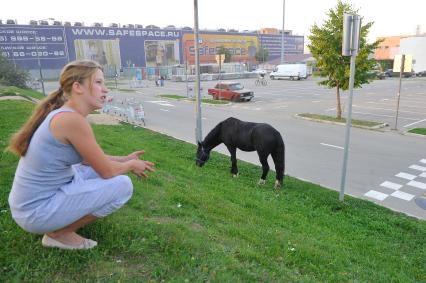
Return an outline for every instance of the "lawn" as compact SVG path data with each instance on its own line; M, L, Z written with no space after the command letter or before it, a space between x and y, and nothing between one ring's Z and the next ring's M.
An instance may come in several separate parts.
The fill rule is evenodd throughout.
M286 176L283 189L278 192L273 190L274 174L269 174L266 185L262 187L256 185L261 172L259 167L239 161L240 178L232 178L229 170L230 164L229 157L213 152L210 161L201 169L194 165L196 146L148 130L127 125L93 127L98 140L107 153L117 155L140 149L146 149L145 158L156 163L156 171L147 179L139 181L132 176L135 188L133 198L119 211L82 229L80 234L99 241L98 247L89 251L68 251L42 248L40 241L42 236L25 233L12 221L7 200L18 158L3 151L10 135L20 127L34 106L24 101L0 101L0 282L95 282L99 281L118 282L330 282L425 282L426 223L368 202L347 196L344 203L338 202L338 193L310 183Z
M422 135L426 135L426 128L415 128L408 131L411 133L413 133Z

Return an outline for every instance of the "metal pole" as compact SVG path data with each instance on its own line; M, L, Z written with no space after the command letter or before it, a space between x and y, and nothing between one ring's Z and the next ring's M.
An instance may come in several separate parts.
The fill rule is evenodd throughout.
M194 0L194 33L195 55L196 80L195 88L196 96L196 126L195 130L196 142L202 142L202 135L201 112L201 108L200 81L199 58L199 34L198 29L199 31L198 24L198 0Z
M44 85L44 81L43 77L41 64L39 55L37 39L36 40L36 35L35 38L36 50L38 66L39 69L40 79L42 87L43 95L46 96L45 87Z
M189 95L188 84L188 77L187 70L188 66L187 59L186 49L185 51L185 72L186 88L186 96L188 99Z
M355 70L355 64L356 54L351 55L350 64L350 70L349 91L348 112L347 116L346 125L346 132L345 139L344 154L342 170L341 178L340 191L339 200L343 202L344 196L345 187L346 173L348 156L349 144L351 124L352 108L353 88L354 84Z
M397 126L399 110L400 98L401 90L402 78L402 74L404 70L405 56L406 55L402 55L401 58L400 74L399 81L399 86L397 96L397 105L395 121L394 128L393 130L397 130Z
M281 64L284 64L284 28L285 12L285 0L283 0L283 12L282 27L281 44Z

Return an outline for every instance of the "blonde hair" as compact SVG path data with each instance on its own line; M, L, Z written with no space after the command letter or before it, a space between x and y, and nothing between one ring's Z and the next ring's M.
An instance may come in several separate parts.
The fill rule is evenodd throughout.
M17 132L11 137L9 145L7 149L8 150L20 156L25 156L34 133L46 117L50 112L63 106L67 99L67 97L70 93L74 82L78 82L82 84L84 81L92 77L98 69L102 70L102 67L97 62L89 60L81 60L68 63L61 71L59 82L61 88L51 93L41 101L38 104L33 111L31 116L18 132Z

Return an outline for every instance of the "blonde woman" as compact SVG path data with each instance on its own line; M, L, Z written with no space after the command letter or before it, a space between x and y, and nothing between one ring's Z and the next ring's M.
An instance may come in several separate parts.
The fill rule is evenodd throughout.
M146 172L153 171L153 163L139 159L144 151L137 151L125 156L107 156L96 141L93 131L85 118L91 112L102 107L108 91L101 66L97 62L84 60L71 62L64 67L60 76L60 88L41 101L23 127L12 137L8 149L21 157L20 158L9 199L12 216L19 226L31 233L43 234L42 245L46 247L55 247L65 249L89 249L96 246L97 242L83 237L75 233L78 229L117 210L129 200L133 191L133 186L129 177L123 174L131 172L140 177L147 177Z

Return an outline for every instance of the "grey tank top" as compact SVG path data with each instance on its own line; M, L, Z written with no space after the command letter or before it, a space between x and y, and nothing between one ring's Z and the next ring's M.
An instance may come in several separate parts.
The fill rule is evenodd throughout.
M63 186L71 182L74 176L74 172L71 166L81 162L82 158L72 145L59 142L52 134L50 130L50 122L55 115L61 112L74 112L74 110L66 107L63 107L50 112L35 132L31 140L26 155L20 158L15 175L11 192L9 196L9 203L13 218L20 218L30 216L38 206L41 203L49 199Z

